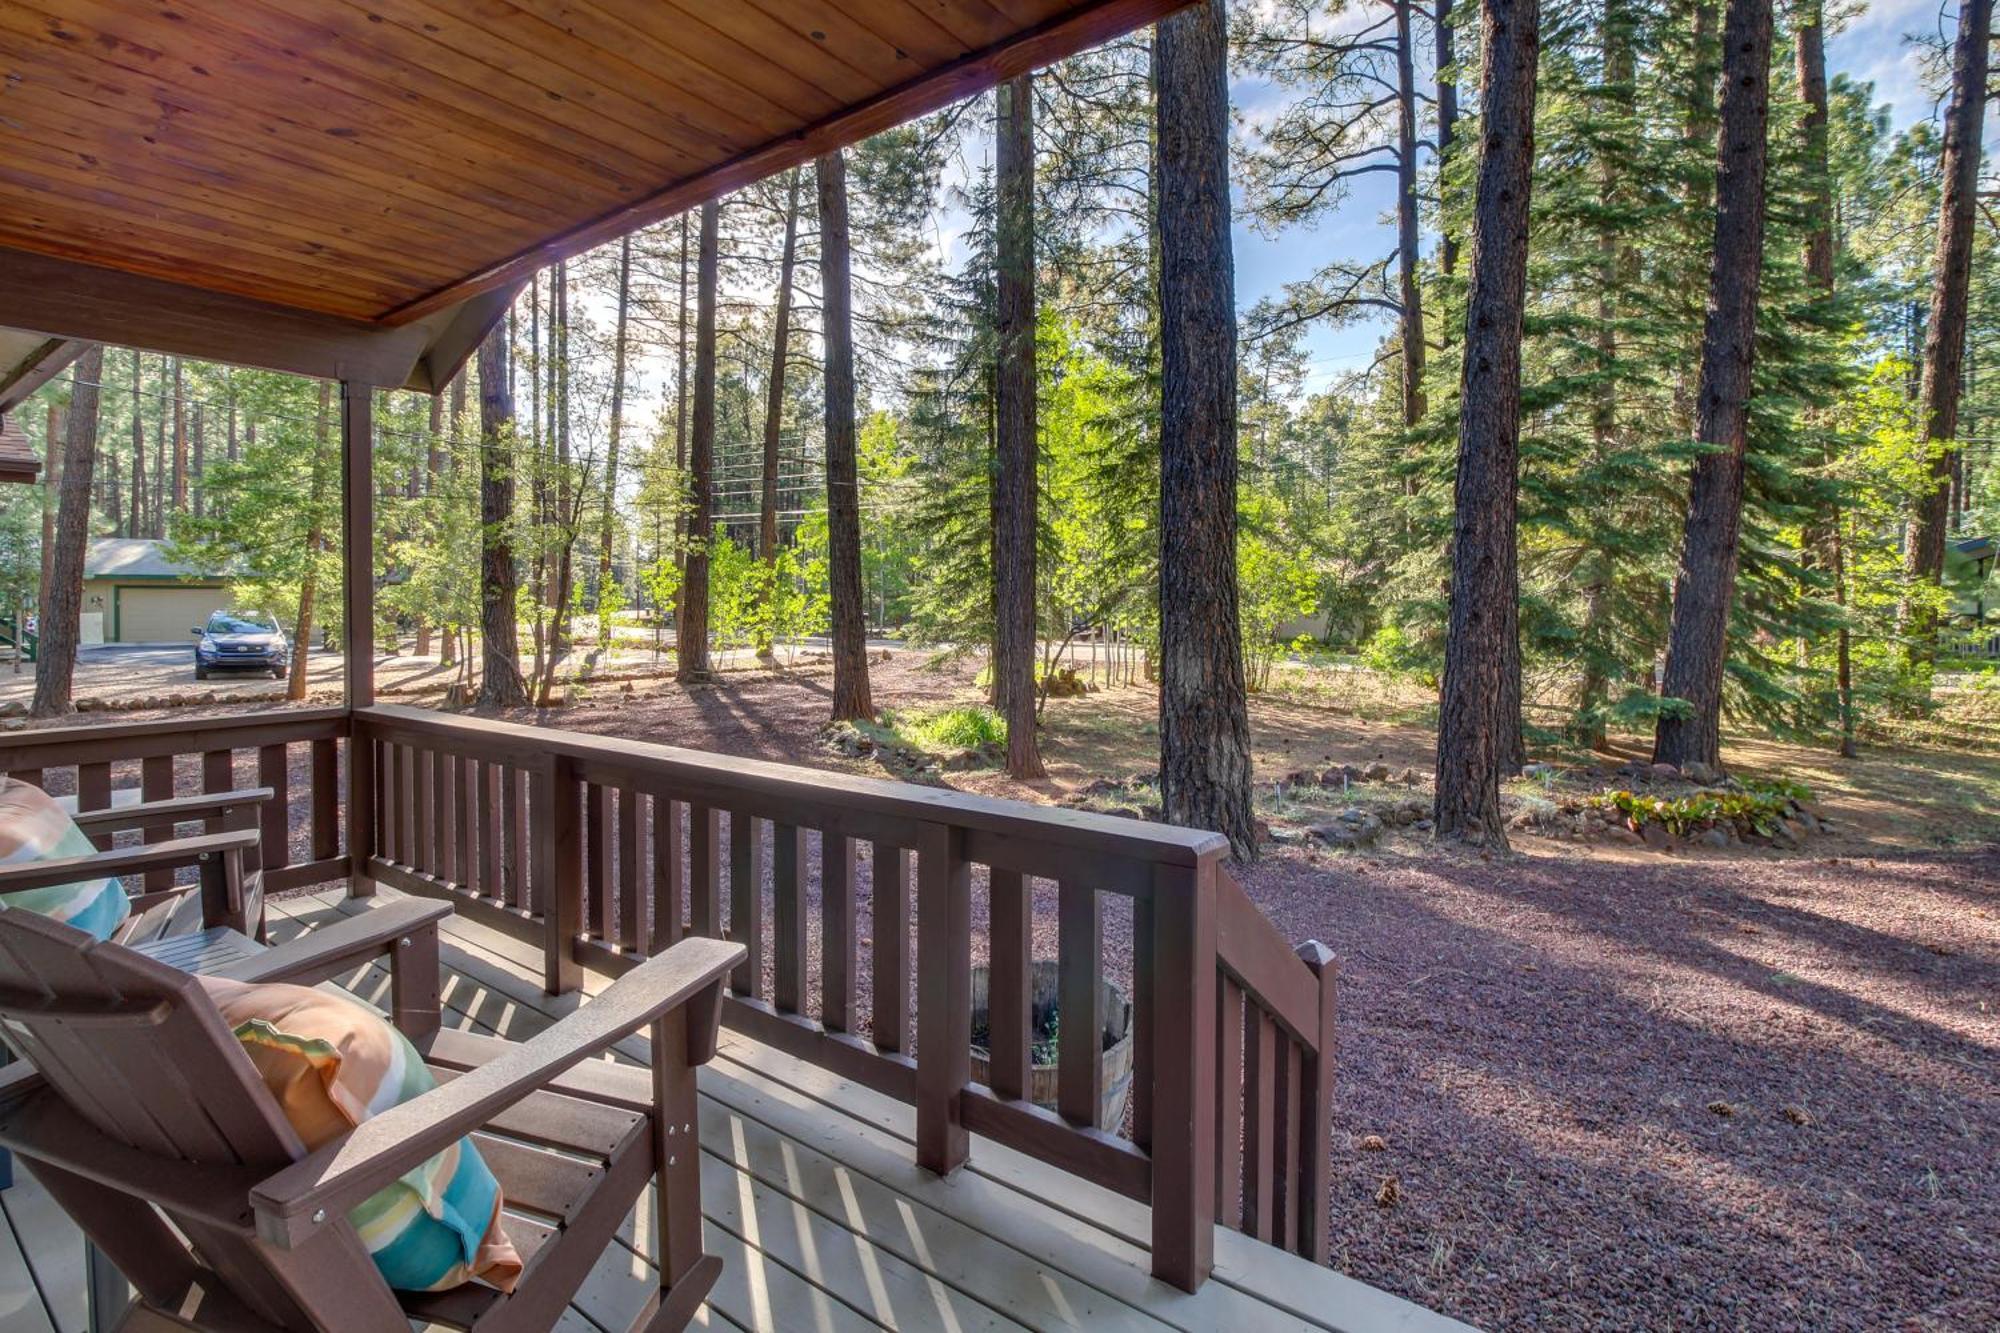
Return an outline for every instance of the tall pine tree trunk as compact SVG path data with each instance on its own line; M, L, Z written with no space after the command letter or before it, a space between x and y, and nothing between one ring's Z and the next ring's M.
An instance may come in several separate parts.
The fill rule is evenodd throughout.
M868 670L862 565L853 357L851 259L845 162L841 149L819 158L815 166L819 214L823 312L826 476L828 491L829 583L833 664L832 719L853 720L874 717Z
M609 434L600 526L597 613L600 650L608 662L613 643L611 619L614 549L616 542L616 502L621 451L628 350L628 321L631 260L631 239L629 233L621 240L616 304Z
M1796 75L1799 98L1805 109L1802 125L1814 222L1805 245L1804 264L1809 278L1820 291L1831 296L1835 286L1835 249L1828 130L1828 97L1825 64L1823 0L1800 0L1795 20ZM1832 581L1836 604L1845 612L1847 595L1841 508L1835 503L1811 529L1808 558L1823 565ZM1836 632L1836 686L1839 717L1839 754L1850 759L1856 755L1852 685L1851 634L1844 620ZM1835 462L1830 450L1826 462Z
M690 448L689 506L685 571L681 584L677 634L677 678L684 683L703 681L710 675L708 640L710 540L712 526L714 448L716 432L716 311L719 256L719 206L713 200L701 206Z
M1449 161L1455 141L1458 112L1458 87L1455 66L1455 30L1452 18L1452 0L1435 0L1434 23L1434 45L1437 69L1435 96L1437 128L1436 152L1441 177L1444 163ZM1458 237L1447 229L1442 236L1439 251L1440 270L1448 278L1455 274L1459 249Z
M1226 21L1222 0L1207 0L1161 21L1155 45L1162 373L1160 563L1160 721L1162 804L1168 822L1221 831L1239 859L1256 856L1250 748L1236 566L1237 490L1236 332L1228 169L1229 120Z
M58 508L44 596L39 607L39 641L31 715L38 718L59 716L72 710L72 682L79 639L83 576L92 518L91 498L95 463L104 354L101 345L91 344L75 362L66 433L59 461ZM55 449L51 440L49 452L55 464Z
M1517 508L1521 355L1536 89L1540 45L1538 0L1482 0L1481 147L1472 228L1451 559L1449 622L1440 703L1435 810L1436 836L1503 848L1508 844L1499 810L1499 781L1519 738Z
M1694 439L1710 449L1695 462L1672 612L1662 692L1689 705L1687 717L1661 716L1656 728L1654 761L1681 766L1696 762L1719 767L1720 721L1728 634L1738 562L1749 399L1752 377L1764 233L1770 52L1773 26L1771 0L1730 0L1724 18L1721 129L1715 185L1715 237L1695 409Z
M1951 504L1951 483L1963 380L1966 321L1985 108L1993 0L1962 0L1953 55L1951 100L1946 116L1940 172L1942 188L1931 297L1923 356L1920 417L1924 442L1931 449L1929 487L1915 508L1906 557L1906 574L1915 588L1906 625L1913 660L1930 661L1936 649L1935 589L1940 585Z
M188 500L188 455L187 410L183 361L177 357L172 362L172 501L171 516L177 517L187 512ZM160 536L165 534L165 516L163 516Z
M483 707L518 708L527 704L526 686L520 671L517 626L518 587L511 528L515 499L515 420L508 327L502 324L491 332L478 350L481 422L480 452L481 562L480 593L481 623L481 678L477 701Z
M689 425L689 259L691 251L688 215L684 212L680 219L677 331L675 487L685 487ZM677 571L684 575L686 554L685 530L686 516L684 504L676 503L673 512L673 539Z
M993 513L993 559L995 630L995 686L1007 729L1007 773L1019 780L1046 776L1036 737L1036 529L1038 485L1033 102L1032 76L1022 75L997 88L995 145L997 326L996 353L996 459Z
M773 348L763 426L760 491L759 555L766 568L768 597L778 598L775 569L780 538L778 499L780 471L780 449L786 379L799 204L800 172L796 167L788 173L779 281L776 296ZM773 654L770 634L760 631L757 653L767 659Z
M1397 108L1397 190L1399 314L1402 372L1402 409L1404 426L1412 427L1421 420L1426 409L1423 381L1426 350L1419 273L1419 240L1416 113L1417 109L1411 15L1413 0L1394 0L1398 81Z
M129 535L136 538L147 535L145 505L147 486L145 459L146 445L142 406L143 371L140 352L134 348L132 355L133 398L130 426L132 453Z
M328 447L331 435L331 411L332 381L320 380L318 386L318 396L309 497L309 526L306 541L306 563L301 585L298 615L293 636L293 651L288 670L286 698L295 702L304 700L308 689L309 645L314 625L318 579L318 558L325 544L323 508L328 477Z

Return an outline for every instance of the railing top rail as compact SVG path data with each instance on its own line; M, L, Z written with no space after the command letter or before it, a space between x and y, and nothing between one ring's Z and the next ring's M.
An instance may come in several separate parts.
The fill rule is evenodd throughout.
M645 769L715 789L734 790L765 800L793 795L803 802L823 804L831 800L869 814L950 825L991 834L1032 837L1045 843L1078 846L1143 862L1189 866L1225 854L1228 842L1219 834L1109 815L1037 805L772 762L738 758L675 746L446 714L400 705L376 705L354 711L357 721L441 736L475 736L487 744L529 755L552 755L589 763Z
M130 757L140 757L140 750L159 750L158 741L188 737L184 752L197 751L212 743L218 733L247 732L343 734L350 712L340 705L298 709L272 708L236 713L127 722L77 724L7 733L0 740L0 771L40 765L49 766L126 756L109 754L122 747L132 747Z

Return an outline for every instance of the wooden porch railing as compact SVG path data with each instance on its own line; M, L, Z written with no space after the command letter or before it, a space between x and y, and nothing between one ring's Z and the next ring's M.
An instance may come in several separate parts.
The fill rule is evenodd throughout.
M356 877L451 901L458 912L538 945L552 993L577 988L585 964L617 974L689 932L739 939L750 949L724 1014L731 1028L915 1106L919 1162L942 1173L965 1161L970 1133L979 1133L1152 1206L1154 1273L1190 1291L1209 1274L1216 1220L1320 1261L1326 1253L1334 1010L1331 956L1316 943L1294 952L1221 866L1227 844L1213 834L620 740L382 705L355 711L351 730L373 784L370 848ZM1035 884L1053 884L1059 1008L1064 1032L1099 1030L1106 924L1129 919L1134 1070L1127 1124L1102 1124L1103 1044L1060 1041L1056 1111L1028 1101ZM974 878L984 882L989 919L991 1082L971 1082ZM857 908L867 887L867 935Z
M332 707L223 716L53 728L0 735L0 771L60 795L74 795L81 812L109 808L117 790L136 789L143 800L262 787L271 788L275 797L262 807L261 852L267 894L343 879L351 872L341 824L341 768L350 719L346 708ZM148 843L170 837L173 831L165 827L146 834ZM149 879L148 888L165 887Z
M738 1031L915 1106L920 1163L944 1173L966 1160L969 1134L979 1133L1152 1206L1154 1272L1187 1289L1210 1270L1215 1221L1318 1260L1326 1258L1335 971L1322 945L1290 946L1223 868L1224 841L1203 832L607 738L382 705L61 728L0 735L0 770L98 809L134 786L145 799L267 785L278 797L264 808L263 857L270 892L352 877L357 893L377 882L450 901L458 912L537 945L552 993L578 988L586 964L617 974L690 932L744 941L751 957L734 978L724 1020ZM1058 1006L1066 1032L1100 1028L1103 979L1127 986L1133 1004L1133 1078L1125 1119L1103 1124L1104 1053L1100 1042L1059 1042L1056 1110L1029 1102L1030 1013L1038 885L1055 942ZM971 1081L973 912L982 890L988 919L990 1081ZM363 795L348 821L352 783Z

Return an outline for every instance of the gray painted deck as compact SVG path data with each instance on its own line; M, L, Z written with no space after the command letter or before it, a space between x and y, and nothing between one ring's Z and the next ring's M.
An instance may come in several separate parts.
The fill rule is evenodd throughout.
M1184 1294L1150 1278L1147 1209L991 1142L975 1138L970 1165L948 1180L921 1171L913 1161L914 1116L908 1107L725 1031L720 1054L700 1075L705 1241L726 1267L697 1327L760 1330L999 1330L1077 1328L1096 1330L1337 1330L1343 1333L1444 1333L1464 1326L1233 1232L1218 1231L1215 1277L1197 1294ZM76 1232L24 1172L0 1200L0 1333L80 1333L84 1325L84 1249ZM579 1002L541 993L539 952L490 929L454 917L444 924L446 1023L521 1040L540 1030ZM649 1285L650 1203L644 1203L600 1262L561 1326L568 1333L622 1333ZM289 939L345 911L367 910L331 892L270 904L272 939ZM386 1001L387 975L377 966L341 980L348 989L370 1002ZM644 1040L621 1043L617 1059L644 1060ZM586 995L610 984L607 977L587 973Z

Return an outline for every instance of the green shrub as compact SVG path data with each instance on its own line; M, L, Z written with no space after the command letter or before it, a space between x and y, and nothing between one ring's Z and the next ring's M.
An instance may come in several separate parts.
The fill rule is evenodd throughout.
M968 705L933 711L907 714L884 719L906 743L925 751L979 749L1005 744L1007 723L993 709L982 705Z

